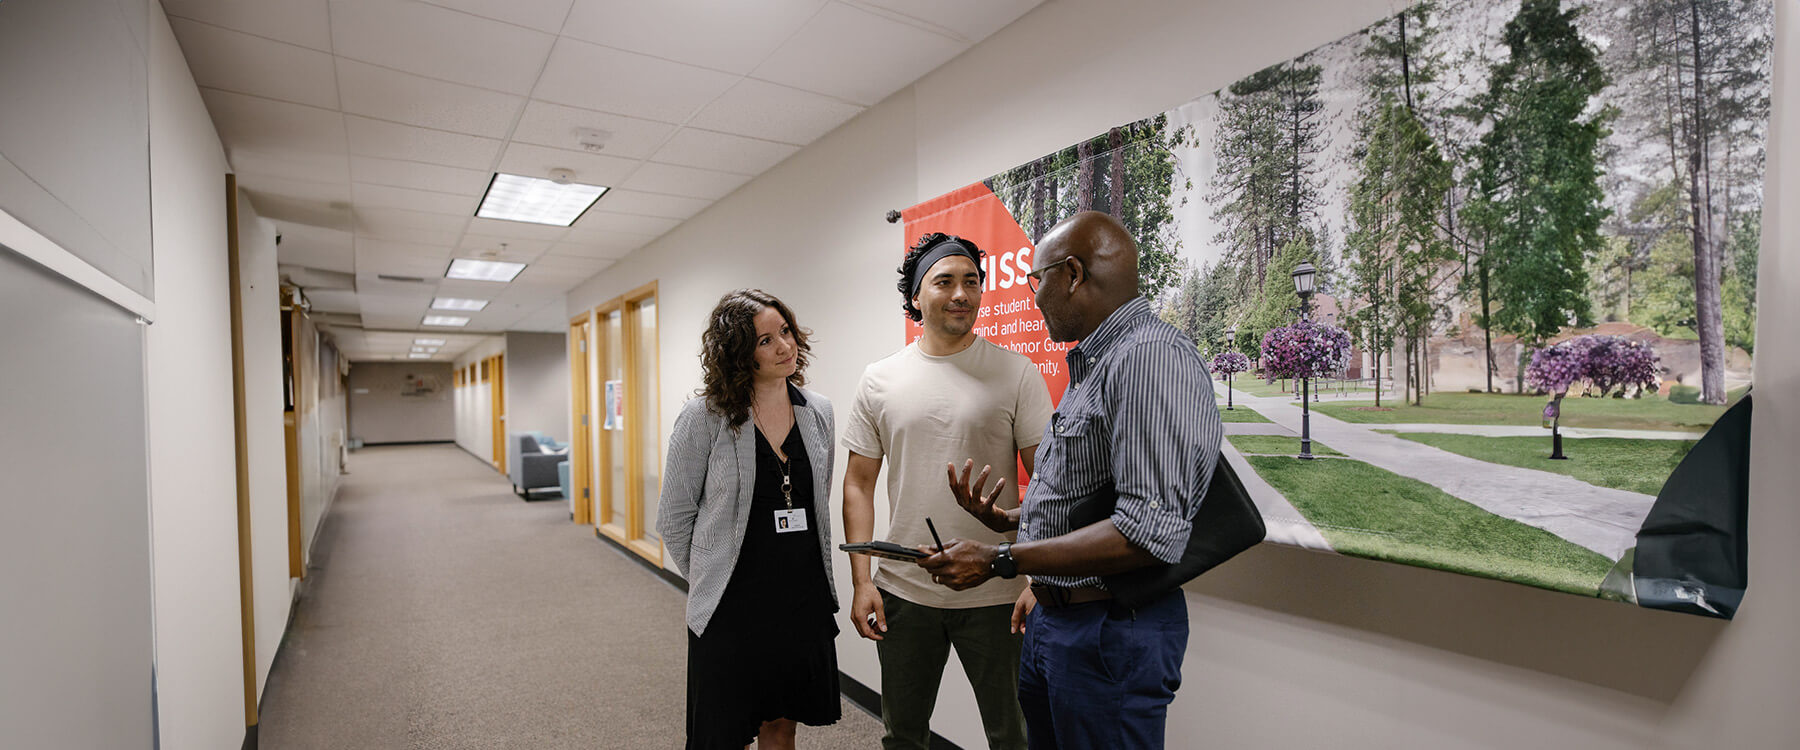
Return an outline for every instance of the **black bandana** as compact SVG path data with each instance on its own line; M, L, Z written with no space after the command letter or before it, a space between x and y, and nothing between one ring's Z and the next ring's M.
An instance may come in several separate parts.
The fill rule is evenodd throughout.
M911 292L909 298L918 294L925 276L936 263L947 257L959 255L966 257L979 268L979 262L973 250L960 238L951 236L936 245L923 256L916 267L911 282Z

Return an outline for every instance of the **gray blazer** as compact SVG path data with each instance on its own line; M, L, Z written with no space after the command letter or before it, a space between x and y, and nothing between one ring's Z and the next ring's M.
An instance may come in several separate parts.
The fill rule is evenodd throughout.
M662 484L657 529L671 558L690 584L685 622L696 635L703 635L733 573L745 537L754 488L756 456L755 429L747 422L735 432L724 416L709 409L703 397L686 401L673 427ZM832 582L831 481L835 456L834 414L830 402L818 393L790 386L790 396L794 398L794 418L812 467L815 514L827 581ZM838 596L832 585L834 608Z

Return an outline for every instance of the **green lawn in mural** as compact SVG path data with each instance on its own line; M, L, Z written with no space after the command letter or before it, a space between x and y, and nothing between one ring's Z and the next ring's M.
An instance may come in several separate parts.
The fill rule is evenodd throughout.
M1694 441L1616 438L1578 438L1565 441L1568 459L1552 461L1546 442L1540 437L1496 437L1440 433L1395 433L1405 439L1489 462L1564 474L1594 485L1653 495L1661 490L1664 481L1694 445Z
M1448 424L1540 426L1546 399L1540 395L1461 393L1434 393L1422 399L1423 404L1391 403L1376 407L1365 401L1315 404L1314 411L1348 422L1366 424ZM1723 414L1726 407L1697 404L1682 404L1658 397L1646 397L1641 399L1573 398L1563 400L1562 424L1566 428L1659 430L1702 433Z
M1309 461L1279 456L1250 456L1248 462L1313 524L1339 553L1443 569L1594 596L1613 561L1542 530L1487 512L1424 483L1353 460L1321 459Z

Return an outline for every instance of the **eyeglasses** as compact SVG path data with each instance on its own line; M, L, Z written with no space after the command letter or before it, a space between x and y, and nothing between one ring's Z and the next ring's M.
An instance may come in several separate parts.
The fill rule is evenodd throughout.
M1073 260L1074 256L1070 255L1060 260L1040 268L1035 269L1025 274L1029 287L1033 294L1037 294L1039 282L1042 280L1042 275L1049 270Z

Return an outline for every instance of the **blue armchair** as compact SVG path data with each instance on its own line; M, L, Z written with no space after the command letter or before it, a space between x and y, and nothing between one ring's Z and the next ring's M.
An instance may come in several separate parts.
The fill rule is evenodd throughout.
M526 500L532 500L531 491L535 489L560 487L557 464L567 460L567 447L558 452L547 452L540 440L549 440L534 432L520 432L508 434L508 450L509 476L515 492Z

